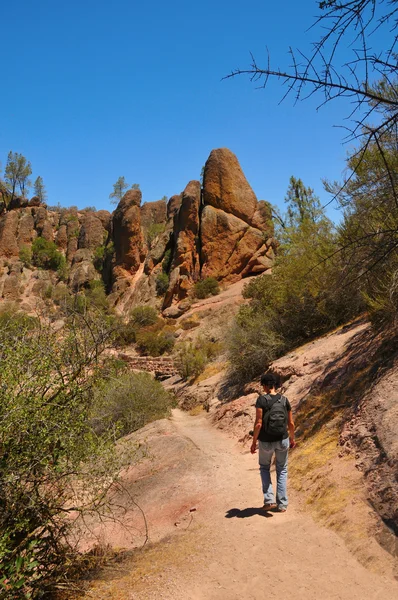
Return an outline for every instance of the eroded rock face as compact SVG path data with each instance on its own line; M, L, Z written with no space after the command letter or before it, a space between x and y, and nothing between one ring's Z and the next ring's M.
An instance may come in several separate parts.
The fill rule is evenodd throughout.
M104 229L102 221L95 213L88 212L84 214L83 220L80 229L78 243L78 247L93 250L98 247L103 245L108 235L106 230Z
M145 256L143 236L141 228L141 216L140 207L142 195L140 190L128 190L119 203L113 217L113 237L115 249L115 253L116 265L132 273L137 271Z
M180 300L186 297L190 288L200 278L199 243L199 234L200 220L199 216L201 196L200 181L191 181L186 187L182 195L181 205L179 211L174 217L174 252L171 266L170 281L170 285L165 297L165 306L169 305L174 295Z
M202 228L201 232L202 250L201 254L202 264L201 277L210 276L220 280L235 281L241 278L243 272L251 259L264 244L264 237L261 231L252 227L242 220L235 216L207 205L202 212Z
M27 279L39 272L26 259L29 255L27 250L38 236L55 242L59 251L65 255L70 273L68 285L74 292L89 285L90 281L103 277L107 290L111 292L111 301L123 311L129 310L134 303L153 303L168 308L188 301L193 286L199 279L211 276L221 282L230 283L250 275L266 272L272 267L276 245L273 234L270 205L264 201L258 201L243 173L236 156L228 149L223 148L212 151L205 165L203 190L199 181L191 181L182 193L172 196L167 203L163 200L141 204L141 190L129 189L114 212L71 209L50 210L35 196L28 202L17 198L12 206L8 206L3 192L2 213L0 210L0 264L5 266L1 281L1 288L8 297L18 297L23 288L35 294L40 291L24 280L20 282L17 271L7 271L8 265L18 261L22 247ZM158 289L164 289L166 272L169 278L169 285L165 297L157 297ZM55 272L50 272L52 284L57 285L58 277Z
M19 256L19 248L17 238L18 233L19 215L18 211L12 211L2 214L0 221L0 256L8 258Z
M153 224L158 224L165 223L167 219L167 204L165 200L161 200L153 202L147 202L141 206L141 223L142 227L146 228Z
M226 148L212 150L205 165L203 185L203 196L204 204L222 210L239 218L250 225L258 207L257 199L252 189L248 183L244 175L237 158L231 151Z

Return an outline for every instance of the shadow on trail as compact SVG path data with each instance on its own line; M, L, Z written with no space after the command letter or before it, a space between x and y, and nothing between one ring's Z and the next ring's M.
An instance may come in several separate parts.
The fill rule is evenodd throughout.
M275 516L271 512L267 511L262 508L251 507L251 508L240 509L236 508L229 509L226 514L224 518L245 518L252 517L257 515L262 516L268 518Z

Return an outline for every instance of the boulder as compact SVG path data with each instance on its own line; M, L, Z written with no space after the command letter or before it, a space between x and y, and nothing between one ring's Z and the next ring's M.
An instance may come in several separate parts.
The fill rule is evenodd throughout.
M69 284L72 290L76 292L85 287L88 287L91 282L99 279L99 275L92 263L92 254L89 249L83 248L85 249L78 249L74 256L69 278Z
M274 231L272 219L272 209L270 204L263 200L257 202L257 207L252 218L251 223L252 226L263 231L266 235L268 237L272 236Z
M202 212L201 233L201 258L202 268L201 272L202 278L211 276L219 280L224 279L231 282L240 279L251 258L264 245L264 237L261 231L250 226L244 221L233 215L207 205Z
M63 250L66 251L68 245L67 226L66 224L61 224L58 229L55 240L58 247Z
M106 240L108 234L104 228L101 220L96 213L90 212L86 212L83 217L83 219L79 234L78 243L78 248L86 248L92 250L103 245Z
M24 246L31 244L36 234L34 227L34 219L30 211L27 211L22 214L18 224L18 234L17 241L19 249L20 249Z
M258 207L257 199L253 191L245 177L236 156L227 148L212 150L204 167L203 194L204 205L209 205L217 209L222 210L239 218L247 223L252 224L253 219Z
M40 198L38 196L34 196L29 200L28 205L30 207L39 207L41 204Z
M111 214L109 211L105 210L99 210L95 213L94 213L96 217L100 220L104 229L108 232L110 232L111 218Z
M9 203L8 206L8 210L10 211L12 210L24 208L28 206L28 199L23 197L13 197Z
M182 199L181 206L178 213L174 218L174 251L171 269L170 284L164 300L164 307L169 306L174 296L181 300L187 296L189 290L192 286L200 277L199 246L199 230L200 226L199 215L201 195L200 181L190 181L182 194Z
M181 194L177 194L179 195L173 195L169 200L167 204L167 220L173 220L175 216L178 212L180 208L182 200L182 198Z
M10 258L15 256L19 256L19 249L17 237L19 218L19 214L16 210L2 214L0 218L0 256L3 257Z
M140 206L142 194L140 190L128 190L119 203L113 215L112 232L115 250L115 254L116 264L133 273L137 271L141 263L145 256L143 236L141 228L141 219Z
M160 200L153 202L148 202L144 203L141 207L141 223L142 227L146 228L153 224L158 224L165 223L167 219L167 205L165 200Z

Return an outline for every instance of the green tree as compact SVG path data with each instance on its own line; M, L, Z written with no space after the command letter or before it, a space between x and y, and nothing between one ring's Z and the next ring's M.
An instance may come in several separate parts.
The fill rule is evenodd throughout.
M55 243L39 236L32 242L32 261L34 265L38 267L56 270L63 267L65 262L65 258L62 253L58 251Z
M109 507L107 492L116 482L121 463L114 452L111 431L107 430L100 436L95 434L90 424L92 393L99 375L99 357L111 340L111 333L102 318L70 316L63 330L57 333L50 328L31 319L22 319L15 315L2 313L0 321L0 358L2 369L0 392L0 438L1 442L0 463L0 597L15 600L40 597L51 590L60 578L64 583L68 567L76 553L76 549L68 543L71 531L81 519L99 513L104 514Z
M6 184L11 195L10 202L15 196L17 187L19 187L21 195L25 197L25 193L29 188L30 184L29 177L32 173L31 164L22 154L10 151L8 155L4 176Z
M134 183L131 185L131 189L136 190L140 190L140 184L136 183Z
M357 314L364 307L357 284L342 288L346 266L342 255L338 252L339 238L333 225L319 207L317 198L311 194L304 195L305 205L301 205L301 194L297 200L296 189L291 180L287 196L288 206L292 214L286 218L288 226L281 230L282 236L272 275L266 274L252 280L244 289L244 295L250 302L241 308L228 339L228 353L231 364L231 379L243 381L256 375L281 353L332 329ZM298 191L308 190L301 181Z
M352 174L350 180L343 186L339 183L324 182L326 189L337 197L343 211L343 220L339 227L339 247L346 266L345 283L355 284L361 289L366 299L374 322L380 325L397 322L398 306L396 302L396 291L398 268L397 252L398 246L398 203L391 191L391 187L398 185L398 153L395 142L395 136L384 134L377 145L374 141L362 153L354 152L348 160L348 166Z
M121 199L123 196L125 191L128 189L129 185L125 180L125 176L120 176L113 186L113 191L109 196L110 199L113 204L118 204L118 203Z
M38 176L35 181L34 184L34 191L35 195L39 198L40 202L44 202L47 198L47 194L42 177Z

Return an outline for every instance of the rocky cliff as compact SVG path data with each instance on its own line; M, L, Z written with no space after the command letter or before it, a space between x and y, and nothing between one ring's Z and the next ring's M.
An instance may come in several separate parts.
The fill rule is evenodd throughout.
M236 156L226 148L212 151L205 165L202 187L199 181L190 181L183 192L165 200L143 203L140 190L128 190L114 212L70 209L50 209L35 197L28 202L25 198L14 198L12 204L3 202L0 211L0 299L15 301L30 309L47 294L50 287L57 291L66 287L74 294L89 286L96 280L104 282L111 303L122 312L141 302L161 303L161 308L171 315L181 314L194 284L199 280L210 276L225 284L233 283L246 276L265 272L272 267L275 248L270 206L264 201L258 201L243 173ZM31 260L31 252L37 238L42 238L53 245L65 261L63 272ZM158 282L160 276L167 289L159 295Z

